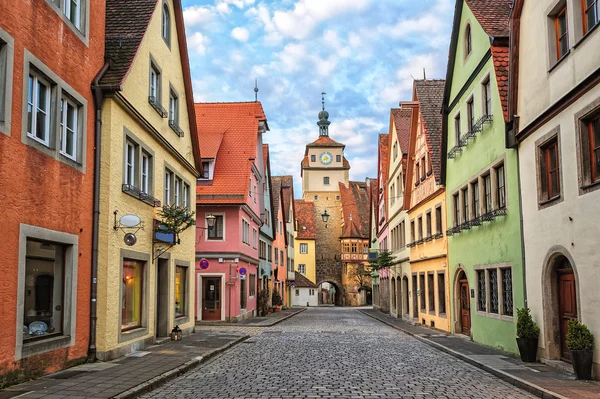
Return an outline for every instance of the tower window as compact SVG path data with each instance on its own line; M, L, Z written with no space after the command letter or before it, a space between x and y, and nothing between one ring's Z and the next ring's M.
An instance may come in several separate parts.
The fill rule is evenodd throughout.
M312 154L314 155L311 155L311 162L316 162L316 155Z
M328 185L330 184L330 180L329 177L324 177L323 179L323 183L324 185Z

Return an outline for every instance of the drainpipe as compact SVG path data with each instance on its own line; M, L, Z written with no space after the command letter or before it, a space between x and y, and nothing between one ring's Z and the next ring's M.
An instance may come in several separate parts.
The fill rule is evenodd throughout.
M94 180L93 203L92 249L91 278L90 318L90 334L88 352L88 361L92 362L96 360L96 332L97 310L97 286L98 264L98 248L99 216L100 212L99 207L100 185L101 145L102 112L103 94L99 82L109 68L110 64L107 60L92 82L92 89L94 105L95 124L94 131Z
M525 247L524 239L523 220L523 206L521 192L520 164L520 160L518 148L518 144L515 148L517 159L517 172L519 195L520 217L521 242L522 260L522 266L524 297L524 301L525 307L528 307L527 291L526 272Z

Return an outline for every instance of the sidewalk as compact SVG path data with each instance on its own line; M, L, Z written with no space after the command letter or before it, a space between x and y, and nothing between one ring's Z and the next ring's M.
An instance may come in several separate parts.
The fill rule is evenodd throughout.
M572 374L541 363L523 363L519 358L496 349L473 342L469 340L426 327L413 325L384 313L373 309L362 309L361 312L390 326L410 335L423 342L460 359L467 362L541 398L561 399L566 398L600 398L600 383L596 381L577 381Z
M213 356L246 339L247 335L229 331L208 331L204 330L183 337L183 341L177 342L166 341L166 343L149 347L142 351L135 352L110 362L98 362L85 364L42 377L32 381L0 390L0 399L14 398L16 397L28 399L37 398L117 398L122 399L136 397L155 388L195 367Z
M218 321L196 321L196 325L201 326L227 326L250 327L270 327L279 323L307 309L305 308L288 308L288 309L273 313L268 314L267 316L250 318L239 322L229 323Z

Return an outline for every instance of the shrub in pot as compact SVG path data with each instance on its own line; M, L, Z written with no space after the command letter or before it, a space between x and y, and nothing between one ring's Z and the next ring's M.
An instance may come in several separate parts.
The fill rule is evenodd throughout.
M533 320L529 308L523 308L521 309L517 309L517 342L520 354L521 360L525 362L537 362L537 352L540 329Z
M577 320L570 320L568 324L568 330L566 339L568 348L570 351L573 368L577 379L582 380L590 380L592 377L592 369L594 342L594 336L586 325L581 323Z
M258 315L261 316L266 316L268 312L269 307L268 306L268 290L263 289L259 292L258 301Z
M283 304L281 296L278 291L278 290L275 289L272 294L272 303L274 307L276 310L277 311L281 310L281 308Z

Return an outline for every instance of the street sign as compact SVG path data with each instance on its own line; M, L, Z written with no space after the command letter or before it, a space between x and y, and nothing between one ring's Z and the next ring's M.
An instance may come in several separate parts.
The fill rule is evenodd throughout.
M246 280L246 275L241 275L239 276L240 280Z
M200 260L199 265L202 270L206 270L209 266L209 261L206 259L204 258Z
M243 267L239 269L239 273L241 276L245 276L247 272L246 268Z

